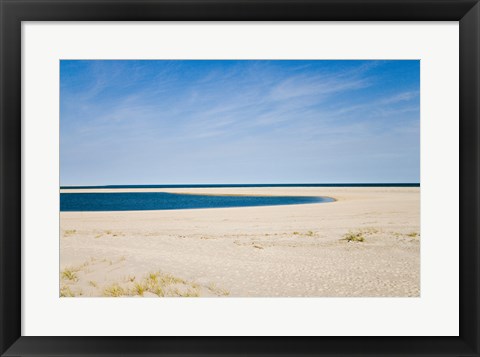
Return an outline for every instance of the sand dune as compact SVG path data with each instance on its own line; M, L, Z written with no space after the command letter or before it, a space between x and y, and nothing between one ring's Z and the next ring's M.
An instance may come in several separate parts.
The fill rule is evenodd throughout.
M307 296L311 297L348 296L420 296L420 188L349 188L345 187L317 188L279 188L234 188L130 189L125 191L152 191L186 193L330 196L338 200L332 203L280 206L182 210L111 212L61 212L60 259L61 296L221 296L242 297ZM112 190L101 189L82 192L107 192Z

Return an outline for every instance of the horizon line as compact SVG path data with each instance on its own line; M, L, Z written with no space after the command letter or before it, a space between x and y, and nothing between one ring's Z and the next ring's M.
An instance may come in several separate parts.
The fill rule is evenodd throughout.
M120 184L98 185L60 185L60 189L79 188L108 188L131 187L156 187L160 186L164 187L195 186L199 187L204 186L212 187L213 186L317 186L322 185L326 186L357 185L372 185L370 186L379 185L413 185L420 186L420 182L342 182L338 183L193 183L171 184Z

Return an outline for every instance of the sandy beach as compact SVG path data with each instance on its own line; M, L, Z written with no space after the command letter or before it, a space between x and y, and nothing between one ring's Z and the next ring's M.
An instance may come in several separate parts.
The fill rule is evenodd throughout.
M420 295L420 188L404 187L269 187L263 188L201 188L102 190L64 190L60 192L134 192L147 191L201 194L238 194L261 195L326 196L335 198L336 202L281 206L150 211L98 212L60 212L60 296L133 296L156 297L160 296L213 297L415 297Z

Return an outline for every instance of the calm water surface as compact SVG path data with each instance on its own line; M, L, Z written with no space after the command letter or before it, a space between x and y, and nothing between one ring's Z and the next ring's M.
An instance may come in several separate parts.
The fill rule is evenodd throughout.
M167 210L190 209L235 207L266 206L304 204L332 202L333 198L323 197L279 196L235 196L183 194L156 192L130 192L126 193L60 193L60 211L126 211L149 210Z

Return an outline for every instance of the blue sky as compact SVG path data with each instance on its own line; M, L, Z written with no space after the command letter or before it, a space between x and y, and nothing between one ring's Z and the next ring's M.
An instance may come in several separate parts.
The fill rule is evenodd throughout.
M92 61L62 60L60 64L60 161L61 185L161 184L212 183L386 183L419 182L420 160L420 61L185 61Z

